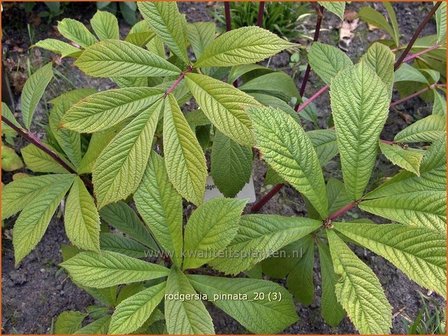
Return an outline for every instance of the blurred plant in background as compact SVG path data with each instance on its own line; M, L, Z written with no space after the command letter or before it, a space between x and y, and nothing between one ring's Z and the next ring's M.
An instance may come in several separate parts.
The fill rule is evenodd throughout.
M130 25L134 25L137 21L137 7L135 2L96 2L98 10L105 10L117 15L118 12L120 12L124 20Z
M438 308L438 305L435 303L433 298L426 296L419 292L421 299L422 307L419 311L416 318L413 322L405 318L405 330L407 330L407 334L416 335L441 334L446 334L446 311L442 308Z

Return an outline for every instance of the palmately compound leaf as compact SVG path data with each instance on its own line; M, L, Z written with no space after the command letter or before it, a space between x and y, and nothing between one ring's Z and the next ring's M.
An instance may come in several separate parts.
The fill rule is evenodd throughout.
M343 306L352 322L358 331L362 334L387 334L390 332L392 317L392 309L386 297L378 279L371 269L356 256L336 233L331 230L327 230L327 235L329 242L330 250L335 272L340 278L335 285L335 291L338 302Z
M67 169L61 165L51 156L46 152L39 148L33 144L29 144L21 149L21 153L27 168L28 169L34 172L53 173L68 173ZM64 157L50 146L46 144L45 146L51 150L63 160L68 166L73 167Z
M98 319L91 323L90 323L74 332L74 334L85 335L91 334L95 334L99 335L106 334L108 330L110 321L111 320L111 316L107 315Z
M54 334L58 335L71 334L78 330L81 326L82 322L86 317L87 315L82 313L78 311L63 311L57 318L54 324Z
M214 182L223 195L227 197L235 197L249 180L252 172L252 160L253 158L252 149L248 147L242 146L220 132L216 131L213 143L211 158L211 173Z
M203 52L195 64L195 67L229 66L255 63L261 61L278 53L283 50L294 46L295 45L262 28L252 26L250 27L244 27L223 33L205 48Z
M207 172L206 164L204 154L195 136L178 105L175 97L170 94L167 98L165 105L163 126L164 132L163 143L165 154L165 163L168 176L175 189L187 200L197 205L203 202Z
M82 286L97 288L104 288L126 283L130 283L160 278L167 276L170 270L162 266L109 251L101 251L100 253L90 252L81 252L60 264L69 274L74 282Z
M405 171L401 172L379 187L366 195L363 200L359 205L361 209L403 224L430 228L445 234L446 228L446 140L443 138L434 143L425 154L420 166L420 177L416 176L412 173Z
M34 194L34 198L30 199L27 204L23 204L22 208L23 210L18 217L14 225L13 232L13 241L15 260L16 266L30 252L31 252L42 238L55 211L73 182L75 175L65 174L54 176L51 185L39 190L39 193ZM32 186L31 179L34 177L30 177L22 180ZM42 184L42 181L37 182Z
M126 198L136 190L143 176L151 151L151 146L160 113L163 107L163 101L160 100L142 112L119 132L116 136L101 153L96 162L93 171L93 182L98 208L101 208L106 205Z
M327 215L327 199L325 185L323 175L317 155L312 143L301 126L290 116L280 110L267 107L262 107L258 108L251 108L249 111L253 124L257 147L260 151L264 160L283 178L308 199L323 218Z
M143 290L135 294L124 300L119 304L118 304L112 317L108 333L111 334L128 334L133 332L142 326L144 323L151 315L157 306L162 300L164 296L166 283L164 282Z
M309 63L313 70L326 84L330 84L331 80L335 77L338 72L354 64L351 60L343 51L336 47L318 42L313 42L309 51L308 55L308 59Z
M185 62L188 62L188 58L186 44L186 25L185 20L180 13L175 2L166 2L162 3L156 2L137 2L138 8L143 17L157 36L167 45L172 52Z
M250 268L259 262L269 257L272 253L293 242L302 238L310 233L319 229L322 225L321 221L299 217L287 217L275 215L242 215L240 221L240 227L238 233L232 242L222 252L218 253L218 257L208 263L214 268L227 274L237 274Z
M345 315L345 311L337 300L335 292L335 286L337 282L337 276L334 271L333 263L331 257L328 245L320 243L318 243L319 259L320 269L322 281L321 312L321 314L325 322L331 326L335 327L341 322Z
M397 142L403 143L426 142L432 142L438 139L446 137L446 115L433 114L426 117L417 121L404 129L397 134L394 139Z
M115 15L109 12L105 11L97 11L90 21L92 27L94 31L100 40L115 39L119 40L119 28L118 21Z
M67 236L74 245L82 249L95 251L99 252L99 248L100 218L92 196L90 195L83 182L79 177L76 177L67 199L65 209L64 220L65 228Z
M380 142L379 145L381 152L394 164L408 171L412 172L418 176L420 175L419 170L420 164L423 158L423 154L421 152L413 150L405 149L400 146L392 144L392 145L387 144Z
M207 117L221 132L240 144L249 146L253 146L253 136L251 130L251 121L244 108L252 106L260 106L260 104L252 97L230 85L223 82L204 75L188 73L186 77L187 84L189 88L201 109Z
M50 111L49 120L49 126L52 134L59 145L66 155L69 160L73 163L75 167L79 167L82 158L81 141L81 135L78 133L70 130L64 129L60 127L60 121L70 107L83 98L97 92L93 89L76 89L63 94L53 101L53 106Z
M127 88L113 89L93 94L77 103L68 110L61 120L61 127L85 133L91 133L111 128L127 118L136 114L149 107L162 97L164 91L154 88L133 87Z
M344 180L347 190L353 199L359 199L363 194L364 190L368 183L376 160L379 137L388 114L390 96L387 86L364 61L357 65L341 71L333 80L330 87L331 104L335 126Z
M344 19L345 6L345 2L343 1L320 1L319 4L329 11L335 14L336 15L342 20Z
M215 334L213 322L207 310L202 302L199 294L197 294L189 280L181 271L173 268L168 277L165 293L165 316L168 334ZM174 295L189 295L191 300L180 300Z
M256 334L272 334L280 332L298 320L298 318L291 294L284 288L276 283L264 280L250 279L236 279L202 275L188 275L188 278L196 290L207 295L208 300L236 320L249 331Z
M206 47L214 40L216 32L216 24L213 22L194 22L196 23L187 24L187 36L190 43L193 49L196 58L200 57Z
M72 175L62 174L53 174L49 175L33 176L22 179L15 180L2 187L1 204L2 207L1 212L1 218L4 219L8 218L23 210L28 204L42 194L46 193L47 188L48 190L53 184L58 185L63 183Z
M185 254L183 264L183 269L196 268L200 267L208 261L213 259L231 242L238 232L240 216L247 201L227 198L215 198L199 206L191 215L185 228L184 245Z
M446 237L430 229L407 226L399 224L382 224L382 225L366 223L334 223L335 229L345 235L346 237L380 255L388 260L413 280L424 287L435 291L446 298Z
M109 224L137 241L153 249L157 249L157 245L151 235L144 223L140 219L137 214L129 205L122 201L110 204L104 207L100 211L100 217Z
M88 75L98 77L158 77L178 75L181 71L174 65L167 61L163 58L154 54L147 50L124 41L114 40L106 40L95 44L85 50L75 63L80 69Z
M67 57L74 57L79 55L83 52L81 50L65 42L55 39L47 38L49 39L42 40L37 42L34 46L37 47L47 50L48 50L54 53L61 55L62 58Z
M44 93L46 88L52 79L53 77L52 63L51 62L46 65L42 67L29 77L24 86L21 96L21 104L22 118L25 126L28 130L31 125L34 113L38 104Z
M382 80L386 84L389 89L390 95L392 92L392 88L394 81L394 68L395 56L389 47L381 43L376 42L371 45L366 52L361 58L365 63L369 65Z
M64 37L76 43L81 47L86 48L96 43L98 41L93 34L88 30L84 24L78 21L73 19L66 18L59 22L57 27L60 34Z
M162 246L164 250L170 253L170 257L177 266L181 268L182 258L183 239L182 230L182 198L177 192L169 181L163 158L153 151L150 156L149 162L141 182L134 195L134 200L139 213L157 240Z

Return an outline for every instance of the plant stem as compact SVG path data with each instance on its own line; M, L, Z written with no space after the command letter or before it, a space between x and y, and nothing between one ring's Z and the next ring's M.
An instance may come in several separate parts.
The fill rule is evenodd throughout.
M192 67L190 65L186 70L182 72L179 76L173 83L166 91L164 94L164 98L174 91L181 82L185 77L186 74L192 71Z
M54 151L43 144L39 138L33 134L30 133L26 130L22 128L18 127L12 122L8 119L2 115L2 121L23 137L25 139L40 149L51 157L60 165L69 172L73 174L77 174L77 172L69 165Z
M300 104L297 104L296 107L296 112L298 113L305 109L305 108L315 100L321 95L329 89L329 85L328 84L326 85L320 89L315 93L308 99Z
M259 6L257 20L257 26L262 27L263 21L264 10L265 6L265 2L264 1L260 1L262 2L259 2Z
M226 27L226 31L230 31L232 29L231 24L231 16L230 3L226 1L227 2L224 2L225 17Z
M396 62L394 66L394 70L397 70L401 65L404 61L409 52L410 51L421 32L430 20L440 6L442 2L440 1L435 4L431 10L425 17L418 27L417 28L407 46Z
M281 190L284 185L282 184L277 184L266 194L257 202L251 207L250 211L251 213L255 213L259 211L271 198Z
M344 215L349 211L354 208L359 204L359 201L354 201L349 203L343 207L329 215L325 222L330 222L337 218L338 218Z
M404 102L420 95L430 90L440 87L444 87L447 85L445 84L439 84L435 83L422 89L403 98L391 103L390 106L390 107L394 107Z
M320 33L321 26L323 18L323 7L317 4L316 7L317 18L315 30L313 40L314 43L318 40ZM302 97L305 91L306 87L309 77L311 69L311 67L309 63L308 62L305 72L300 89L299 93L301 97Z
M403 63L406 63L428 52L438 49L440 46L436 44L428 48L414 54L409 54L408 57L407 55L403 61Z

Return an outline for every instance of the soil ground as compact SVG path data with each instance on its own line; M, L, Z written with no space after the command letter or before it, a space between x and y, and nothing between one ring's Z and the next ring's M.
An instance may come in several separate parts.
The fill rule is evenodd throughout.
M58 266L61 261L60 244L67 243L62 220L54 217L42 241L17 269L14 265L10 226L15 219L7 221L2 238L2 332L8 334L44 334L50 331L55 318L64 310L82 310L94 302L91 296L75 286ZM5 8L3 15L3 60L12 84L16 110L20 110L19 94L27 76L26 65L29 59L34 69L48 61L48 54L36 49L27 50L33 42L48 37L59 38L54 22L47 24L44 19L37 22L35 17L27 17L23 10ZM405 333L404 319L414 320L421 305L419 293L428 294L388 262L363 249L355 248L356 252L373 270L378 275L393 309L393 333ZM315 274L316 298L311 306L296 305L301 320L283 332L289 334L349 334L357 332L347 318L336 328L331 328L324 323L320 315L319 305L321 288L320 283L319 267L316 262ZM59 78L52 83L45 98L50 99L65 91L81 86L92 87L102 90L112 87L113 83L107 81L88 78L78 71L70 61L64 61L56 67L67 79ZM392 111L382 136L390 140L396 132L406 126L408 122L399 112L416 119L430 112L430 107L417 97L398 107L396 111ZM304 215L306 211L302 198L291 188L285 187L262 209L262 213L272 213L284 215ZM401 3L394 4L404 41L408 40L430 6L430 3ZM370 43L383 36L379 31L369 31L364 23L360 23L348 52L351 59L356 59L366 50ZM206 304L214 320L216 333L235 334L246 332L237 322L211 305ZM187 16L188 21L212 21L211 8L217 4L195 3L179 3L180 8ZM70 5L61 17L71 17L87 23L96 10L94 4L83 3L78 6ZM333 44L337 43L339 18L326 12L321 40ZM255 163L254 174L257 197L263 196L268 187L262 185L266 167L259 161ZM330 112L328 95L323 95L316 103L320 124L324 127ZM271 67L289 72L289 54L283 53L270 60ZM324 84L312 74L305 95L309 96ZM42 133L41 123L45 122L47 113L46 106L40 106L35 131ZM381 162L382 174L389 176L393 173L385 162ZM340 163L334 161L327 166L326 174L330 175ZM435 33L435 24L430 22L423 34ZM310 33L314 26L314 17L303 25ZM436 306L444 306L444 300L431 294ZM358 218L361 214L358 210L348 213L347 219ZM356 10L365 4L351 3L348 8ZM130 27L121 21L122 36ZM6 183L11 177L5 173L1 179ZM27 30L27 22L39 23ZM371 219L379 223L379 218L367 215ZM297 76L296 81L300 86L301 76ZM18 141L17 146L21 147L23 143Z

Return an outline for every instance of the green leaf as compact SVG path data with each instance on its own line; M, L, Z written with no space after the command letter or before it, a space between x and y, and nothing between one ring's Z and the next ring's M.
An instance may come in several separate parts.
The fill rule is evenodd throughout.
M1 170L9 172L14 171L20 169L24 167L24 165L21 159L17 154L15 150L2 144L1 149Z
M360 59L370 66L386 85L389 89L390 94L392 93L392 89L394 81L394 68L395 56L389 47L381 43L377 42L371 45L368 49L366 53Z
M330 84L331 80L337 75L337 73L353 64L349 57L340 49L330 45L325 44L318 42L313 42L309 51L308 56L308 61L313 70L326 84Z
M311 239L309 239L304 247L305 251L302 251L302 255L293 270L288 274L286 286L287 284L288 289L294 296L297 300L305 305L309 305L313 302L314 296L314 280L313 282L314 272L313 268L314 266L314 241Z
M379 137L388 115L390 95L387 87L366 63L362 62L357 65L344 70L337 75L332 82L330 88L331 103L341 161L344 180L347 190L353 199L358 199L362 196L370 178L376 160Z
M134 45L128 42L116 40L107 40L95 44L85 50L75 63L80 69L88 75L98 77L156 77L173 76L177 75L181 72L178 68L161 57L154 54L140 47Z
M204 113L211 122L224 134L240 144L250 146L253 144L253 136L251 130L251 122L245 110L247 107L260 105L256 100L231 85L204 75L188 73L186 77L187 84L194 97Z
M214 40L216 32L216 24L213 22L194 22L196 23L187 24L187 36L190 43L193 49L196 58L200 57L206 47Z
M226 66L231 66L235 65L256 63L274 55L285 49L293 47L293 44L262 28L253 26L249 27L244 27L227 32L221 35L217 38L205 48L202 54L195 63L195 67Z
M397 46L400 44L400 33L397 19L396 14L391 3L389 2L383 2L383 4L388 14L389 20L388 20L391 26L394 33L393 38Z
M145 225L139 218L135 211L128 205L124 202L117 202L104 207L100 211L100 217L113 227L124 233L128 236L145 245L154 249L158 249L150 233Z
M365 196L363 201L359 205L361 209L403 224L429 228L445 234L446 229L446 139L441 139L435 142L425 154L420 166L420 177L416 176L412 173L404 171L398 174L382 185Z
M37 47L48 50L54 53L61 55L62 58L67 57L74 57L79 56L82 52L81 50L65 42L55 39L47 38L49 39L42 40L37 42L34 46Z
M433 142L437 140L446 136L446 115L439 115L430 115L424 118L417 121L404 129L397 134L394 139L397 142L403 143L424 142Z
M77 170L78 173L81 174L91 173L99 154L103 151L103 150L117 134L119 130L116 126L116 128L111 128L104 131L97 132L92 135L86 152L83 157L81 161Z
M134 195L134 200L139 213L157 240L167 252L169 252L171 258L178 267L181 267L182 259L183 238L182 231L183 226L182 219L182 199L169 181L163 158L153 151L150 156L149 162L141 182Z
M186 44L186 27L185 20L181 15L177 7L177 3L173 2L157 3L159 2L139 2L137 4L139 11L155 33L169 48L172 52L185 62L188 63L188 60Z
M412 172L418 176L420 175L419 170L420 164L423 158L423 154L420 152L403 148L400 146L392 144L393 145L385 144L381 142L379 144L381 151L386 157L389 160L394 164L408 171Z
M18 217L14 225L13 232L13 240L15 260L17 266L24 257L30 253L42 238L47 228L52 217L63 198L73 182L75 176L67 174L65 175L54 175L53 183L45 188L39 188L39 193L34 194L34 198L30 199L27 196L28 203L20 206L23 210ZM31 177L22 180L31 185ZM16 190L19 192L14 195L15 196L24 190ZM41 179L38 183L43 183ZM4 193L7 193L6 187Z
M338 149L336 141L336 131L329 129L323 130L317 130L305 132L310 139L313 145L319 160L321 166L324 166L338 154Z
M144 324L144 323L151 315L157 306L162 300L164 296L166 283L164 282L148 288L124 300L117 306L113 315L111 321L108 333L111 334L128 334L133 332Z
M68 171L57 162L48 154L39 148L32 144L30 144L20 149L27 168L34 172L40 172L63 173L68 173ZM58 156L62 157L62 155L58 153L48 145L45 146L48 147Z
M116 16L111 13L104 11L97 11L90 21L92 27L95 33L100 40L114 39L118 39L120 38L118 22Z
M106 205L126 198L136 190L143 176L151 151L151 146L160 113L163 107L163 101L160 100L153 105L142 112L119 132L100 154L95 164L93 171L93 181L98 208L101 208Z
M446 115L447 113L446 98L435 90L433 90L434 94L434 100L432 112L433 115Z
M381 224L383 225L364 223L335 223L334 226L336 230L360 245L369 249L385 258L406 274L410 278L422 286L435 291L446 298L446 240L444 236L429 229L423 228L412 227L399 224Z
M249 331L256 334L272 334L280 332L298 320L298 318L291 294L278 284L266 280L248 279L236 279L202 275L188 275L188 278L196 290L207 295L208 300L236 320ZM240 299L221 299L228 296L233 297L237 297Z
M2 187L1 204L2 207L1 212L1 218L2 220L10 217L21 211L40 195L42 195L47 192L47 189L50 189L52 185L59 185L64 183L67 179L71 179L71 175L65 174L54 174L50 175L32 176L23 179L14 180Z
M337 235L331 230L327 230L327 235L335 273L340 277L335 285L335 291L338 302L343 306L352 322L358 331L362 334L387 334L390 332L392 317L392 308L388 302L380 283L377 277L367 265L361 261Z
M232 140L217 130L214 138L211 157L211 173L214 182L220 191L227 197L234 197L249 181L252 171L252 160L253 156L251 148L242 146Z
M138 22L132 27L127 36L124 40L128 42L138 46L141 47L145 46L155 35L148 23L144 20Z
M240 90L250 93L253 92L265 92L284 100L286 102L290 102L294 98L299 99L300 97L297 87L293 79L289 75L284 72L280 71L276 71L258 76L250 80L249 80L239 87Z
M336 15L342 20L344 19L345 6L345 2L341 1L342 2L334 1L319 1L318 3L326 9Z
M165 163L168 176L175 189L187 200L197 205L203 202L207 172L206 164L204 154L194 134L188 124L176 101L175 97L170 94L167 98L165 105L163 126L164 132L163 143L165 155Z
M84 24L79 21L72 19L66 18L59 22L57 27L60 34L64 37L76 43L81 47L86 48L96 43L98 41L93 34L88 30Z
M335 328L342 320L345 316L345 311L337 300L335 292L335 286L338 281L337 276L335 273L328 245L319 243L318 245L320 269L322 281L321 312L322 317L326 323Z
M91 323L76 331L74 334L86 335L89 334L100 334L98 335L106 334L108 330L111 318L109 315L102 317Z
M67 199L64 218L65 228L67 236L74 245L82 249L95 251L99 252L100 219L92 196L90 195L83 182L79 177L76 177Z
M446 42L447 23L447 19L446 15L447 11L446 3L442 2L437 10L435 14L435 17L437 29L437 42L440 44L445 44Z
M340 209L346 205L351 202L350 196L347 192L343 183L335 178L330 178L327 183L327 192L329 203L329 208L328 213L332 213Z
M242 215L240 221L240 228L235 238L226 249L219 253L219 257L209 262L212 267L227 274L237 274L250 268L262 260L268 258L272 253L320 228L322 223L319 221L301 217L286 217L274 215Z
M3 102L2 101L1 110L2 118L5 118L12 122L16 127L21 128L23 127L19 124L14 115L8 106L8 105ZM11 136L16 136L17 133L9 126L4 123L4 121L1 122L2 130L2 134L11 134Z
M204 305L199 298L195 298L195 296L199 296L195 291L187 277L177 269L173 268L169 274L166 286L166 292L168 296L165 299L165 316L168 334L213 334L215 333L212 319ZM170 298L168 294L179 294L190 295L194 298L186 301L174 298Z
M53 77L52 63L51 62L46 65L37 70L37 71L28 78L23 88L21 96L21 104L22 118L25 126L28 130L30 128L35 111L38 104L44 93L46 88L52 79Z
M101 250L116 252L128 256L136 258L140 258L147 257L150 253L147 247L132 239L126 237L120 234L108 233L101 233L100 238L100 242Z
M83 98L97 92L93 89L79 89L77 90L73 90L59 96L50 112L49 119L49 127L54 137L61 148L75 167L78 167L82 159L81 140L81 136L79 133L69 130L60 128L60 123L62 118L72 105L76 103Z
M400 67L394 74L394 81L395 83L404 82L417 82L421 83L428 84L428 81L424 75L416 68L406 63L405 63L400 66Z
M58 316L55 322L54 327L54 334L58 335L59 334L65 335L74 333L76 331L81 327L82 321L86 318L86 314L84 314L78 311L64 311Z
M155 279L167 276L170 272L167 268L113 252L107 251L101 251L101 253L87 252L81 252L68 260L60 264L70 275L74 282L83 286L95 288L104 288L125 283L130 283Z
M191 215L185 228L184 247L185 254L183 264L183 269L196 268L200 267L208 261L213 259L223 250L229 245L238 232L240 216L247 201L227 198L215 198L198 207Z
M388 33L394 41L396 47L398 47L400 43L399 42L399 35L394 31L393 27L389 24L384 16L379 12L371 7L367 6L361 8L358 14L360 19L381 29Z
M280 110L267 107L261 108L251 108L249 111L254 127L254 131L258 148L262 154L264 159L276 172L309 200L323 218L327 215L327 202L325 186L322 172L317 155L310 140L300 125L290 116Z
M90 133L108 129L126 119L147 109L163 96L163 91L155 88L133 87L129 88L113 89L96 93L80 101L68 110L62 119L61 124L62 127L84 133Z

